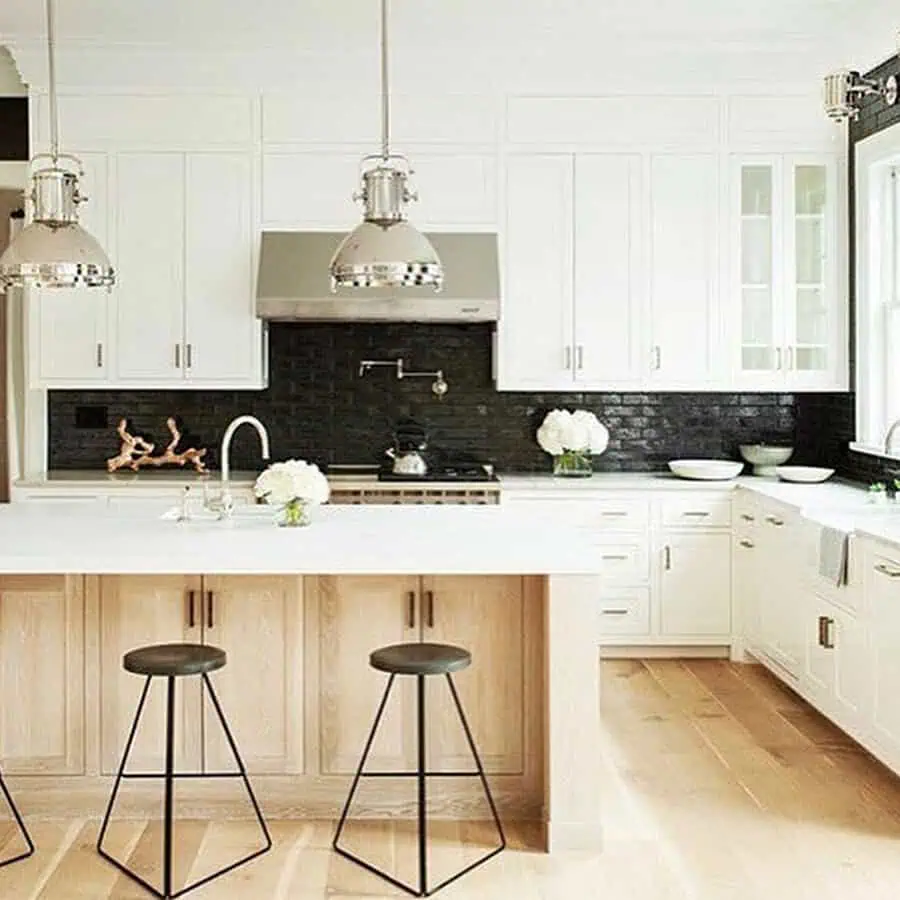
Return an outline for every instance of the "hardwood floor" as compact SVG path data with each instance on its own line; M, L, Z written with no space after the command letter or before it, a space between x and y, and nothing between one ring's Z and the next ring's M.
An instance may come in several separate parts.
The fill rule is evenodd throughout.
M831 900L894 900L900 883L900 781L763 670L716 661L610 660L602 662L604 729L596 760L603 773L605 842L602 852L549 858L537 851L537 829L509 825L511 849L441 893L450 900L568 900L597 897L606 900ZM272 853L188 896L221 900L302 900L397 897L399 892L330 852L332 822L271 822L275 846ZM147 896L95 855L96 820L29 823L40 850L35 857L0 871L0 897L17 900L138 900ZM257 836L251 822L179 823L177 878L195 878L248 850ZM347 838L382 865L397 865L404 877L413 875L414 833L408 822L358 824ZM491 832L483 823L440 823L431 860L435 869L458 867L491 842ZM113 846L136 866L155 872L160 836L157 823L121 822L110 830ZM9 843L12 832L0 826L0 845Z

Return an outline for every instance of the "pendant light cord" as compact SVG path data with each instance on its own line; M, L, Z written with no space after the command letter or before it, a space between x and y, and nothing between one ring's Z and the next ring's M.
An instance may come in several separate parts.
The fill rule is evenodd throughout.
M382 99L382 159L387 160L389 156L389 98L388 65L388 0L381 0L381 77Z
M55 32L54 9L53 0L47 0L46 4L47 20L47 40L49 87L49 105L51 140L51 150L54 166L57 162L59 154L59 127L56 88Z

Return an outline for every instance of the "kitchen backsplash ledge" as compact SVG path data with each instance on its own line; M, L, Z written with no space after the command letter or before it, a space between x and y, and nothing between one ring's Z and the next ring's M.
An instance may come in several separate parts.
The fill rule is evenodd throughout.
M548 472L551 460L535 443L535 432L547 410L556 406L593 409L612 435L608 451L594 462L597 470L655 471L675 457L737 457L739 443L758 441L798 442L797 461L819 462L816 444L797 431L797 398L793 394L687 393L546 393L496 392L491 377L491 325L383 324L281 324L270 327L270 388L259 392L202 390L54 391L49 392L49 465L52 470L101 468L118 450L115 426L120 417L132 418L135 427L158 442L165 440L165 418L180 414L191 436L209 449L208 460L218 467L218 447L225 427L234 416L247 413L258 416L270 431L274 458L302 457L322 464L382 461L396 419L411 415L428 425L433 446L476 454L495 463L501 471ZM440 401L431 392L429 378L397 380L389 367L359 376L360 359L393 359L401 355L413 370L444 370L450 392ZM259 468L258 441L251 429L238 431L231 448L234 468Z

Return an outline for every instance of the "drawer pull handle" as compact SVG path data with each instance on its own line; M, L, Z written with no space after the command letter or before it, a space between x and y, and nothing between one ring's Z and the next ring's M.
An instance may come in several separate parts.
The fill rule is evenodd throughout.
M754 548L755 546L753 542L747 539L741 539L738 544L742 547L750 549Z
M625 511L603 511L601 514L602 517L627 517L628 513Z
M625 609L617 608L611 609L603 609L602 612L603 615L610 615L619 616L628 614L629 610Z
M765 517L765 521L771 524L779 527L784 525L784 520L773 515L768 515Z
M755 517L751 515L746 513L742 513L740 517L743 521L750 522L755 522Z
M875 570L884 575L891 578L900 578L900 570L892 568L884 564L880 563L875 565Z
M668 544L664 548L664 566L666 570L671 570L672 566L671 559L671 548Z
M604 560L622 561L626 561L628 558L628 556L624 554L605 554L600 557Z
M410 629L415 628L415 606L416 594L412 591L407 592L407 624Z
M686 511L681 514L685 517L698 517L700 518L709 516L709 511Z

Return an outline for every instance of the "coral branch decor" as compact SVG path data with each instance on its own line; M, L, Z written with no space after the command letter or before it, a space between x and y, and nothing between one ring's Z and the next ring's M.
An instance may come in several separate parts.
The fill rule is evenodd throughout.
M143 467L160 467L170 465L182 467L191 464L197 473L204 473L208 471L204 458L207 452L206 448L189 447L181 448L184 436L183 425L177 417L172 416L167 418L166 423L170 438L165 448L161 453L154 456L155 444L136 432L130 420L124 418L119 421L117 430L120 440L119 453L106 461L107 470L111 473L121 469L128 469L136 471Z

